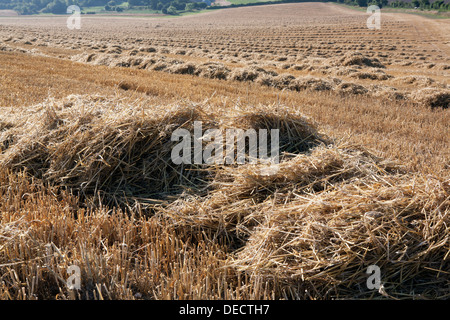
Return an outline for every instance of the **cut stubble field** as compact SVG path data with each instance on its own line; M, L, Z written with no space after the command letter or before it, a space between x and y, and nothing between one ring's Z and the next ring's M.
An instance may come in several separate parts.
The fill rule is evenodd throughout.
M450 69L450 21L393 13L382 14L382 30L369 30L366 25L367 14L330 4L304 3L228 9L174 19L83 17L81 30L67 30L64 17L0 18L0 299L220 299L449 298L450 242L450 126L448 73ZM254 165L205 165L177 166L170 162L171 134L178 127L190 129L194 121L203 121L207 128L280 129L281 152L279 171L272 176L262 176ZM376 264L382 268L384 292L366 288L367 266ZM64 282L70 264L82 269L82 288L77 291L69 290Z

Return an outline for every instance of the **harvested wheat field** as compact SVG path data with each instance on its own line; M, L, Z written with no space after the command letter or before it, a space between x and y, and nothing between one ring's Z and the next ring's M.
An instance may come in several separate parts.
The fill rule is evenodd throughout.
M215 10L176 18L82 16L81 30L68 30L65 16L0 17L0 299L181 299L262 299L450 299L450 60L450 20L397 13L383 13L380 31L366 28L367 13L328 3L294 3ZM245 149L245 163L173 162L174 131L194 132L198 123L211 132L235 129L268 132L276 128L279 135L279 162L268 172L266 163L251 163L251 149ZM369 265L381 269L381 287L368 287ZM71 265L80 269L80 288L69 287ZM207 147L207 133L198 140L201 149ZM225 149L225 142L214 139L215 143ZM195 154L195 143L186 150Z

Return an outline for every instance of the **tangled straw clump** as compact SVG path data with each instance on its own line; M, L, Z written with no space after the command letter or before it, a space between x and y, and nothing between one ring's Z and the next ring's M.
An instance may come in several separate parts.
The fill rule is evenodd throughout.
M260 70L257 69L259 68L240 68L233 70L230 75L230 79L232 80L239 81L253 81L257 79L260 74Z
M365 272L369 265L376 265L381 268L383 287L381 293L387 297L415 297L444 298L449 296L450 244L448 235L450 231L450 184L432 178L414 177L386 177L343 185L312 197L296 199L267 213L265 221L255 228L246 244L236 257L232 265L256 276L262 276L268 281L277 281L294 290L297 298L330 298L336 296L356 298L367 298L374 295L364 285L367 276Z
M329 91L333 89L335 85L336 81L338 83L341 81L338 79L333 79L333 81L324 80L312 77L308 76L310 77L300 77L290 83L289 88L292 90L299 91L303 90L324 91Z
M126 108L122 101L95 97L70 96L64 101L48 102L36 106L24 114L11 113L5 117L14 118L15 126L2 132L0 138L4 145L8 141L7 147L0 156L3 167L19 170L25 168L33 175L57 185L73 189L87 195L92 195L102 190L110 195L125 196L154 196L174 192L179 185L192 186L197 184L198 175L195 170L189 171L172 169L170 159L172 146L171 131L201 117L195 109L188 108L180 109L174 107L169 110L145 110L141 108Z
M225 168L216 175L212 189L206 197L192 197L177 200L159 212L181 230L190 229L193 234L207 230L218 239L225 238L235 251L228 265L266 282L284 292L290 292L290 297L299 299L366 298L373 297L375 293L366 287L368 265L376 265L381 268L383 287L380 297L397 298L449 298L450 241L448 235L450 231L450 181L406 173L396 164L384 161L354 146L322 146L307 154L284 159L274 175L263 175L257 166L244 166L237 169Z
M308 197L345 183L350 183L364 179L371 175L384 175L403 171L401 167L390 162L378 158L354 146L337 146L321 144L307 153L283 157L277 169L268 175L262 165L244 165L237 168L225 167L216 171L208 196L204 197L198 197L194 196L177 200L162 210L164 216L173 218L173 223L177 225L203 227L221 234L232 235L238 240L243 241L252 234L252 227L266 220L268 211L294 200L299 196Z
M422 76L410 75L412 76L397 77L399 78L394 79L394 82L402 84L412 84L422 86L429 86L435 84L436 81L433 79L428 77Z
M432 108L436 108L440 107L445 109L449 108L450 104L450 89L428 88L424 88L416 91L411 94L412 99L419 103Z
M358 52L349 52L344 55L343 56L333 60L332 61L335 65L350 66L356 66L354 65L362 66L378 68L385 68L385 66L376 58L369 58Z
M367 88L361 85L355 83L347 82L342 82L334 89L338 92L342 94L356 94L354 95L362 94L366 94L370 91Z
M197 72L195 73L199 75L199 76L211 79L221 79L226 80L230 72L230 69L224 66L223 64L210 62L211 63L206 63L200 64L197 68Z
M225 116L217 111L215 115L208 111L208 106L134 106L117 99L109 99L101 97L71 96L63 101L50 101L30 108L27 113L20 113L4 108L4 119L8 119L0 135L0 144L3 148L0 158L2 167L18 170L26 168L32 175L58 185L78 191L84 195L95 195L100 191L114 197L159 199L172 194L193 189L197 191L207 186L207 175L200 164L175 166L170 158L175 142L171 140L173 131L181 127L193 133L194 121L201 121L203 130L221 127L266 129L281 128L280 142L282 150L293 152L307 150L314 145L314 141L321 139L314 129L299 116L281 114L260 108L249 111L236 111ZM9 122L16 124L7 126Z
M350 75L350 77L360 79L383 80L387 80L393 77L387 74L382 70L374 68L371 69L363 72L357 72Z

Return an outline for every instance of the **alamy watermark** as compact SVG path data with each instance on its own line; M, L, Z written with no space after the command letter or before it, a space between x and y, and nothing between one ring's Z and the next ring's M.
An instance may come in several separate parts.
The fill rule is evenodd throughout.
M71 14L71 15L67 20L67 28L71 30L77 29L81 29L81 11L80 7L75 5L72 5L67 8L67 14Z
M366 273L371 275L367 278L366 284L368 289L373 290L373 289L380 290L381 286L381 272L380 268L376 265L370 265L367 270Z
M67 272L69 276L66 283L69 290L80 290L81 286L81 272L80 267L76 266L77 265L72 265L68 267Z
M371 30L380 30L381 28L381 8L376 5L371 5L367 8L366 12L371 14L371 16L367 19L366 23L367 27Z
M226 164L265 164L269 166L265 168L267 174L272 174L278 170L279 158L279 129L270 129L270 143L268 142L269 130L265 129L256 130L252 129L245 130L241 129L208 129L203 133L202 121L194 121L194 130L193 134L186 129L182 128L178 128L172 133L171 140L180 142L173 147L171 154L171 158L174 164L215 164L219 165Z

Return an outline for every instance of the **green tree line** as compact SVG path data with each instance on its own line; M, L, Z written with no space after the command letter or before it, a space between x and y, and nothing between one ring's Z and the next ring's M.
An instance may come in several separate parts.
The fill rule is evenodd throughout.
M0 9L10 9L24 15L40 13L45 13L62 14L66 13L67 7L71 5L77 5L82 8L97 7L103 7L107 11L122 11L125 9L147 9L159 11L165 14L176 14L180 11L189 11L203 9L207 8L210 1L198 2L200 0L129 0L125 3L119 0L0 0ZM377 5L381 8L387 6L397 8L418 8L432 10L450 10L450 2L446 3L442 0L436 0L430 3L430 0L396 0L388 2L388 0L328 0L331 2L336 2L363 7L373 5ZM303 2L307 0L283 0L280 2ZM254 5L260 5L258 2L245 5L232 5L232 7ZM279 1L273 3L280 3Z
M169 14L177 14L178 11L189 11L206 8L208 4L204 2L198 2L190 0L129 0L126 4L128 6L124 6L124 1L108 0L0 0L0 9L7 9L14 10L21 14L25 15L43 13L63 14L67 12L67 7L71 5L77 5L82 8L97 7L104 7L104 11L123 11L125 7L128 9L138 8L136 9L144 9L157 10Z
M397 0L392 1L384 0L336 0L339 2L351 5L356 5L362 7L366 7L372 5L378 5L381 9L382 7L401 8L418 8L432 10L450 10L450 2L445 4L444 0L438 0L431 2L428 0L411 0L413 1Z

